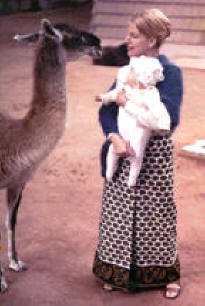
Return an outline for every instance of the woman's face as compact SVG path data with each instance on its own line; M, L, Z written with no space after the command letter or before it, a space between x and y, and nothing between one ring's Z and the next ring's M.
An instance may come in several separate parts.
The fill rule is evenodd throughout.
M152 50L153 45L150 44L150 39L148 38L137 29L134 23L131 23L129 26L128 30L128 34L126 38L127 49L127 53L129 57L135 56L148 55L149 55L151 48Z

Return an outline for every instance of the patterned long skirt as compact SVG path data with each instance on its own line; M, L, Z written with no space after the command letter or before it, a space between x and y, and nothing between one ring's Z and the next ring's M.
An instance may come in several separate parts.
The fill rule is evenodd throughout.
M149 287L163 286L180 278L180 266L177 254L176 245L176 206L173 197L173 144L170 136L165 136L153 135L147 145L142 168L135 187L128 187L127 184L130 164L127 158L122 159L119 165L118 169L111 182L105 181L103 195L99 229L99 239L93 267L93 271L96 276L105 282L109 283L114 287L134 291L138 288Z

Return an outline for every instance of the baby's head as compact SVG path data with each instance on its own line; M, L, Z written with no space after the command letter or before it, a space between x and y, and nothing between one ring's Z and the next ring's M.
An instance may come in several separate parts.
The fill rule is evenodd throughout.
M144 56L139 56L141 57L131 57L130 62L130 71L131 79L133 79L134 74L136 78L136 81L143 85L146 88L150 86L155 86L157 82L164 81L163 68L158 59L156 58Z

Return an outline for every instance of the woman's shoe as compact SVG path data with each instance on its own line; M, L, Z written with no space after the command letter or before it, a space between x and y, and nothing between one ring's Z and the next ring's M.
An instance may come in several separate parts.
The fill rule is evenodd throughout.
M177 298L180 294L181 288L179 284L175 283L171 283L166 286L165 294L164 296L169 299L173 299Z

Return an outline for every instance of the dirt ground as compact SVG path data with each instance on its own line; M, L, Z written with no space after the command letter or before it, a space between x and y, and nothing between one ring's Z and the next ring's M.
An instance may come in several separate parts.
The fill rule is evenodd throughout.
M205 161L187 158L180 155L181 147L205 136L205 111L204 102L205 96L203 88L205 77L205 70L183 69L185 88L184 100L181 115L181 124L173 136L175 145L175 193L178 209L178 247L181 261L182 285L183 289L180 297L173 301L166 301L162 295L162 290L152 290L135 294L117 292L109 293L104 292L92 273L92 265L97 239L99 215L103 181L100 175L99 152L103 137L98 121L98 107L93 98L97 93L105 91L113 81L117 68L93 66L89 58L85 57L78 61L67 63L68 112L67 117L68 126L61 140L54 151L41 165L35 176L25 189L19 213L17 232L17 241L20 258L28 264L29 268L27 272L16 273L8 270L6 235L4 221L6 213L5 192L0 192L0 225L3 238L1 244L3 248L0 254L5 270L5 275L9 285L9 291L0 297L0 306L105 306L144 305L148 306L169 305L203 306L205 298L205 190L204 186L205 168ZM24 13L0 17L0 110L6 111L17 117L22 117L27 111L31 99L33 46L20 45L11 39L14 34L37 30L42 16L47 17L54 21L70 22L86 29L89 13L86 9L60 9L60 10L41 13Z

